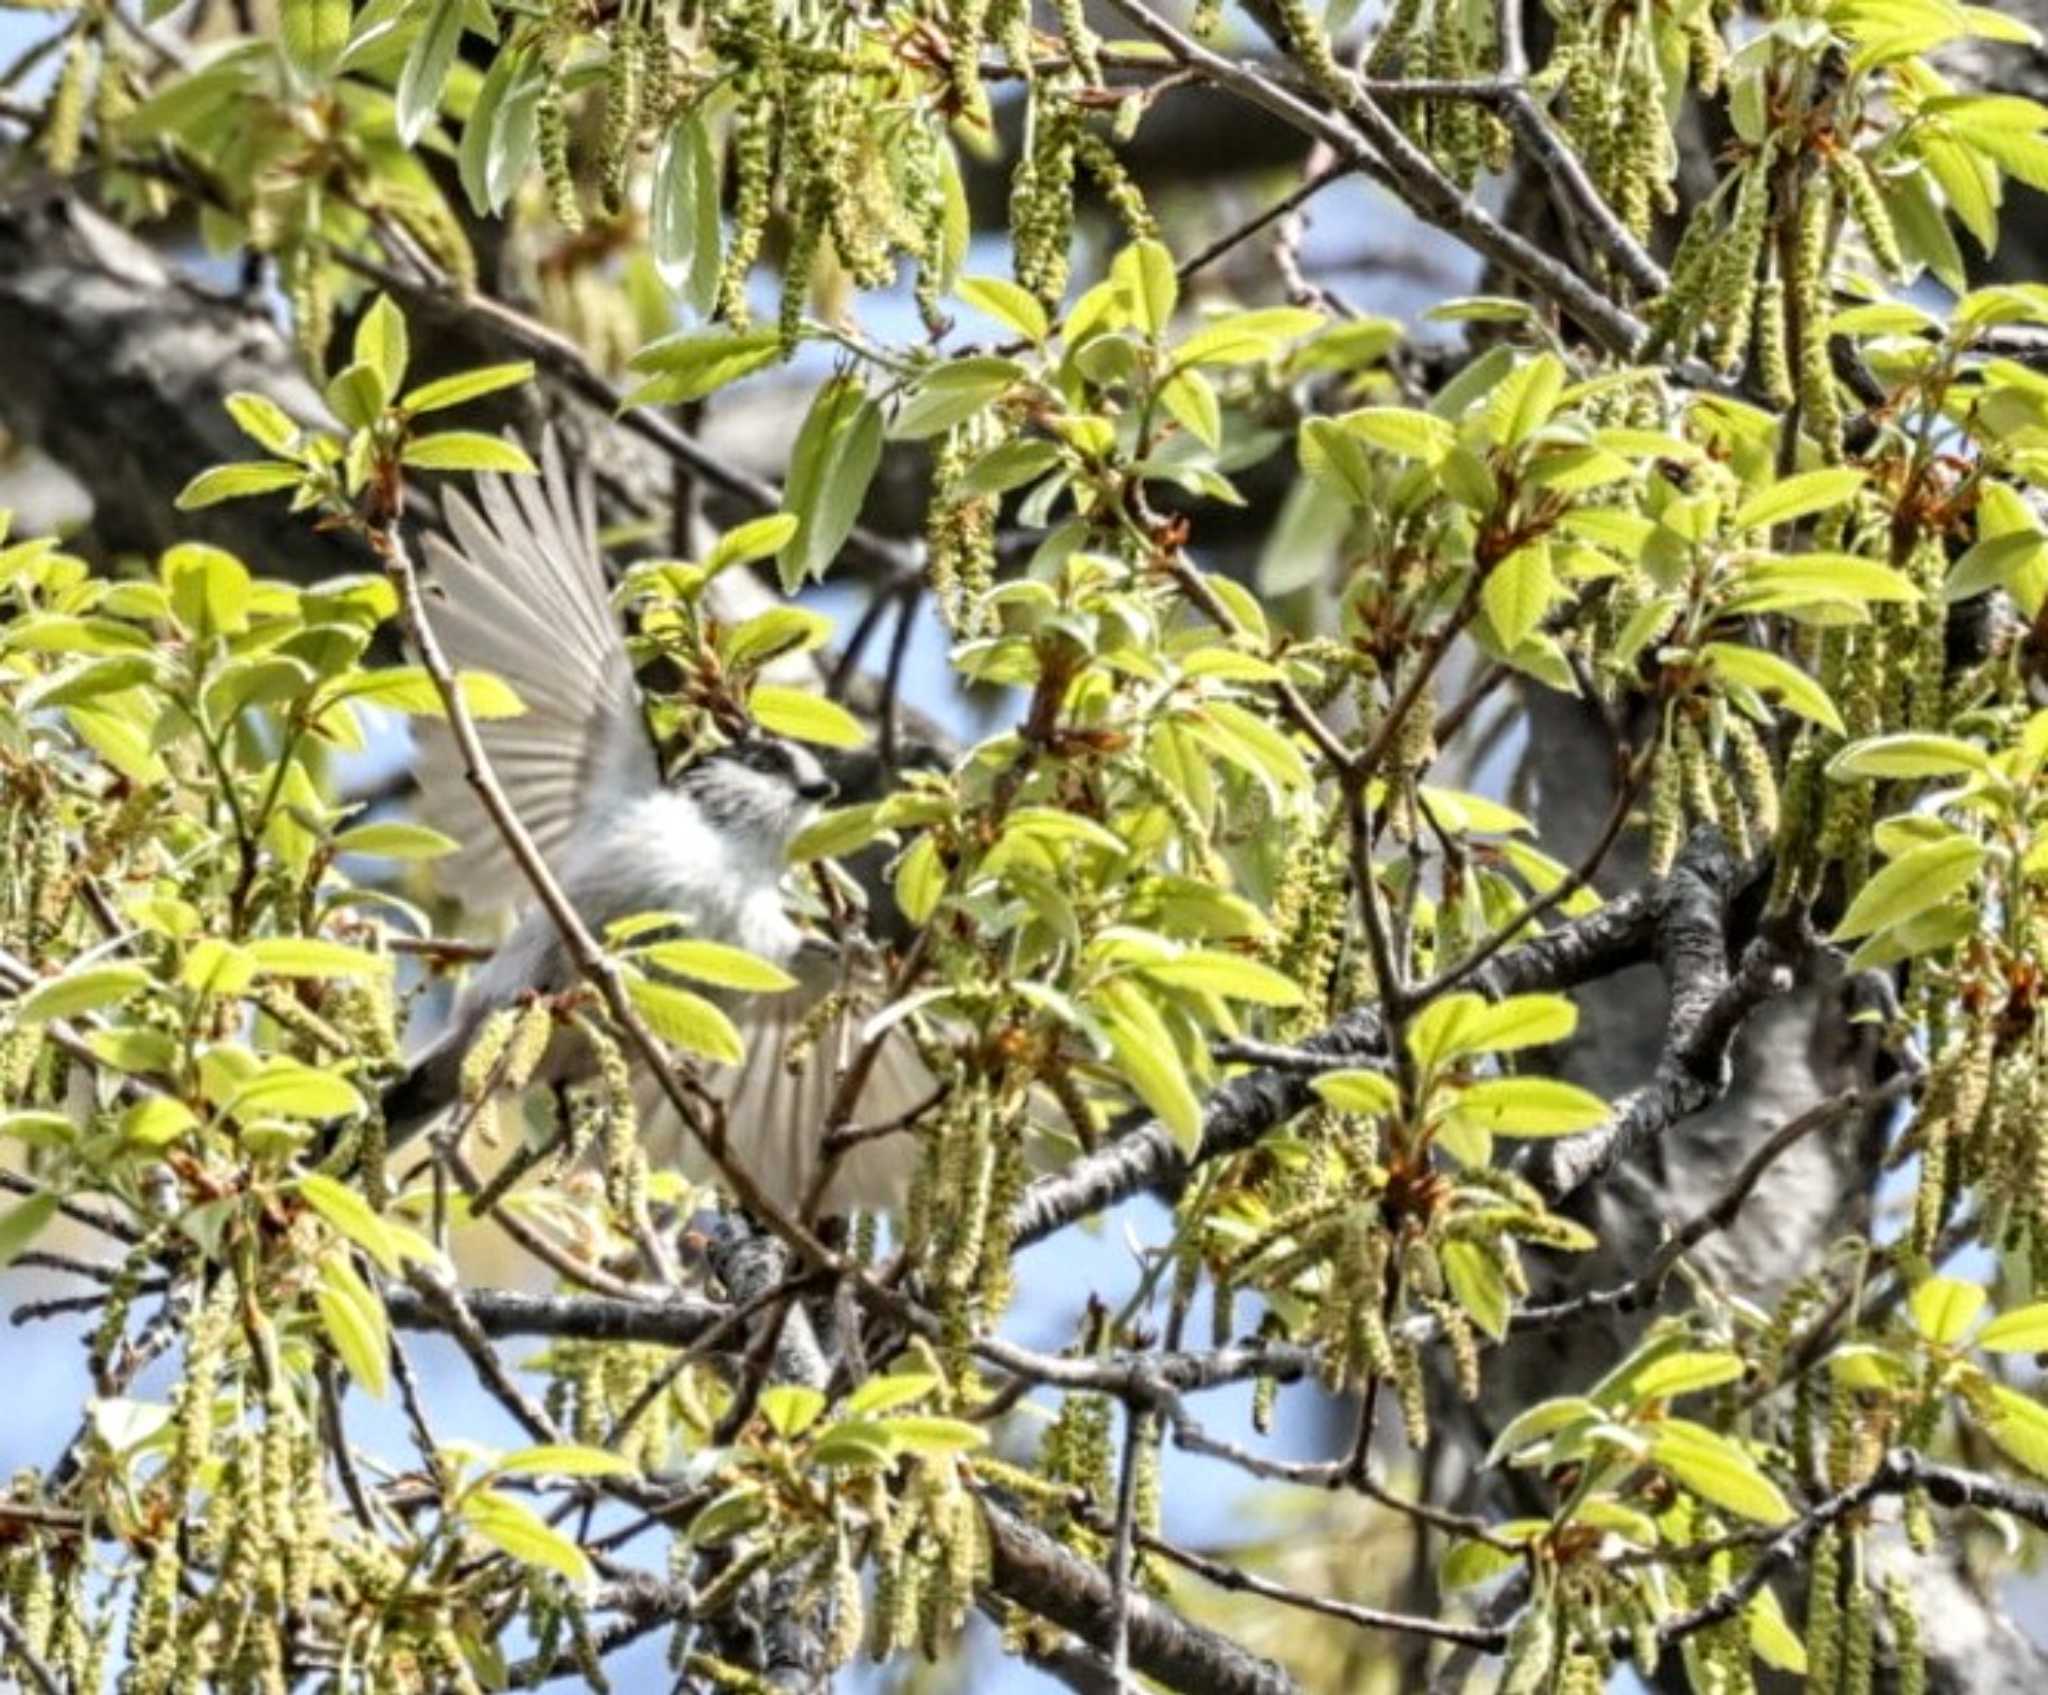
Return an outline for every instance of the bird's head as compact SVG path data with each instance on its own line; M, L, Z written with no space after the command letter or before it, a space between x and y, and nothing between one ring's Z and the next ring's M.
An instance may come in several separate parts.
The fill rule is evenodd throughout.
M752 735L717 748L687 763L676 776L676 786L691 797L713 827L771 842L776 852L783 852L823 805L837 793L837 787L814 755L799 744L771 736Z

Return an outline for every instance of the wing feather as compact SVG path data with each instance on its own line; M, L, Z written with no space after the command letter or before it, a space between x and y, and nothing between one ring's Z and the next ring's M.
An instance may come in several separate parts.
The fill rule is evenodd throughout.
M706 1067L702 1083L726 1108L730 1144L737 1159L776 1202L792 1212L802 1204L820 1164L822 1139L844 1066L857 1052L867 1011L850 1010L831 1023L794 1072L784 1061L790 1040L831 984L807 981L789 994L752 998L735 1011L748 1052L740 1067ZM918 1159L918 1140L908 1132L863 1143L842 1157L826 1198L827 1212L901 1207ZM907 1033L899 1030L886 1041L855 1105L854 1123L871 1125L907 1112L930 1094L936 1083ZM643 1074L636 1093L650 1158L676 1165L698 1177L712 1176L700 1150L662 1095L658 1082Z
M431 616L454 666L491 672L510 685L527 707L522 716L480 722L480 733L508 799L547 861L559 871L574 835L597 824L618 803L659 784L659 769L598 553L591 480L571 473L554 431L543 439L539 478L477 477L477 505L453 491L443 501L451 539L428 535L425 554L444 597ZM427 724L420 735L420 811L424 820L465 844L444 866L444 877L472 907L515 906L526 896L505 849L461 775L459 755L445 726Z

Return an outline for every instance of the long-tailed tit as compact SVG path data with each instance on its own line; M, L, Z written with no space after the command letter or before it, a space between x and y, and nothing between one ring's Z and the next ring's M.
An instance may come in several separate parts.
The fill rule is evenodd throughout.
M816 757L795 743L755 735L701 756L665 778L608 593L595 538L589 478L572 480L552 432L544 441L540 479L478 478L480 509L452 493L444 505L454 544L430 535L427 552L445 599L432 616L453 664L501 676L527 706L523 714L477 726L506 797L591 930L636 913L676 913L693 936L743 947L797 976L794 992L727 998L748 1050L740 1067L708 1067L702 1081L725 1105L730 1150L768 1194L793 1209L815 1177L828 1113L857 1037L856 1019L841 1017L793 1059L788 1040L847 971L838 949L809 940L789 915L784 887L790 843L835 789ZM393 1141L422 1129L457 1099L463 1056L486 1017L531 992L558 993L574 985L575 967L545 910L533 903L507 939L464 988L450 1021L385 1098ZM467 905L503 904L528 892L501 839L466 786L451 738L430 728L418 764L425 814L465 845L445 863ZM859 1143L839 1163L827 1201L833 1208L892 1207L901 1197L913 1151L906 1136ZM907 1038L886 1043L857 1103L860 1121L889 1116L928 1094L931 1082ZM687 1159L694 1146L652 1089L639 1089L650 1139ZM542 1080L572 1079L588 1060L572 1030L563 1029L542 1064Z

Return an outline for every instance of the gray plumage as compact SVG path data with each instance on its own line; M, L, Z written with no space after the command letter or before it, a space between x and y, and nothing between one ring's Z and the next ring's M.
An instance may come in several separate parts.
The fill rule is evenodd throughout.
M756 1181L786 1206L800 1203L816 1170L818 1141L856 1030L842 1018L794 1070L785 1062L787 1038L847 970L836 949L808 941L788 913L783 885L789 845L833 789L817 759L799 745L761 736L704 755L665 782L597 556L588 481L574 482L550 433L539 479L478 478L478 507L455 493L445 503L453 544L430 535L427 556L445 599L432 616L453 664L502 676L528 706L524 715L479 724L493 768L537 848L592 931L637 912L677 912L694 936L740 946L796 974L800 988L777 996L724 996L749 1049L741 1067L708 1067L705 1084L726 1102L733 1149ZM555 993L572 985L576 971L546 913L531 902L511 934L464 988L447 1028L419 1054L385 1101L394 1139L421 1130L455 1100L463 1055L484 1019L531 991ZM419 760L424 812L464 845L451 859L454 891L475 907L528 899L529 890L463 779L451 737L430 728ZM836 1207L894 1205L907 1179L910 1148L903 1137L863 1145L842 1163L829 1198ZM931 1086L909 1041L892 1042L858 1104L864 1121L902 1109ZM639 1089L652 1153L691 1164L694 1145L654 1087ZM565 1031L543 1061L542 1080L560 1080L581 1070L580 1044Z

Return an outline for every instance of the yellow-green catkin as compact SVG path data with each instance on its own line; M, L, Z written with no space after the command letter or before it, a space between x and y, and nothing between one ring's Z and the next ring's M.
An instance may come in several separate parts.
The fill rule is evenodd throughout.
M1277 0L1272 9L1279 23L1281 37L1295 60L1320 95L1341 108L1349 104L1353 94L1350 78L1338 61L1327 31L1309 0Z
M1909 1584L1900 1574L1893 1572L1886 1575L1883 1587L1884 1608L1890 1629L1896 1673L1895 1695L1926 1695L1927 1674L1922 1641L1921 1623Z
M1086 21L1084 0L1055 0L1055 8L1062 37L1073 65L1091 86L1100 86L1105 82L1099 56L1099 41Z
M1015 279L1051 308L1059 306L1067 286L1073 228L1076 146L1082 123L1077 109L1052 89L1034 88L1027 116L1029 143L1020 155L1013 177L1010 213Z
M1775 840L1780 824L1779 791L1771 759L1755 726L1746 717L1731 711L1728 715L1725 734L1742 808L1757 847Z
M1893 220L1866 162L1853 148L1840 147L1828 155L1829 176L1864 235L1872 256L1889 276L1901 279L1908 271Z
M783 82L781 42L773 5L756 2L748 10L735 42L751 65L741 84L741 96L729 145L734 181L731 229L718 289L718 315L730 324L743 328L751 318L744 290L768 225L773 193L777 119Z
M1801 197L1789 309L1797 311L1803 328L1797 353L1799 397L1806 427L1831 462L1843 457L1842 416L1824 327L1829 315L1826 285L1833 220L1833 200L1826 177L1814 176L1806 180Z
M1840 1529L1830 1528L1815 1543L1809 1577L1805 1646L1808 1662L1809 1687L1818 1690L1834 1690L1841 1658L1842 1616L1840 1596L1843 1544Z
M1683 797L1684 778L1682 757L1672 742L1666 742L1659 752L1651 779L1647 862L1650 875L1660 877L1667 873L1675 862L1682 842L1684 806Z
M948 9L949 24L948 61L952 94L963 122L977 128L987 128L990 122L989 102L980 71L981 54L988 35L990 0L951 0Z
M508 1007L493 1012L480 1027L464 1057L459 1076L459 1093L463 1103L474 1104L490 1092L501 1061L505 1058L520 1018L520 1009Z
M1475 104L1464 99L1443 102L1432 115L1430 141L1440 163L1460 189L1469 189L1476 179L1483 163L1484 143ZM1431 74L1440 79L1454 81L1468 78L1472 70L1471 47L1461 5L1455 4L1440 8L1431 31Z
M1719 362L1725 371L1739 371L1748 347L1758 287L1758 270L1769 220L1773 168L1778 153L1774 134L1747 166L1736 193L1732 222L1714 263L1706 319L1720 340Z
M1784 288L1781 280L1774 276L1763 285L1758 303L1755 326L1755 355L1758 378L1767 397L1778 406L1790 406L1796 397L1788 340Z
M90 32L81 25L73 29L55 85L45 110L41 143L44 160L54 174L67 176L76 168L81 151L84 119L88 105L93 59Z
M1076 126L1073 135L1075 158L1084 165L1132 240L1158 239L1160 229L1138 186L1108 140L1084 124Z
M542 91L536 111L537 149L549 193L552 215L565 231L576 232L583 228L582 211L570 155L569 127L561 68L557 67Z
M642 119L648 48L640 26L630 18L621 18L614 31L606 73L604 127L602 145L602 199L607 214L616 216L625 210Z
M1718 199L1710 198L1699 205L1691 215L1669 268L1669 288L1658 302L1652 322L1652 348L1668 347L1686 353L1712 305L1712 281L1717 266L1720 226Z

